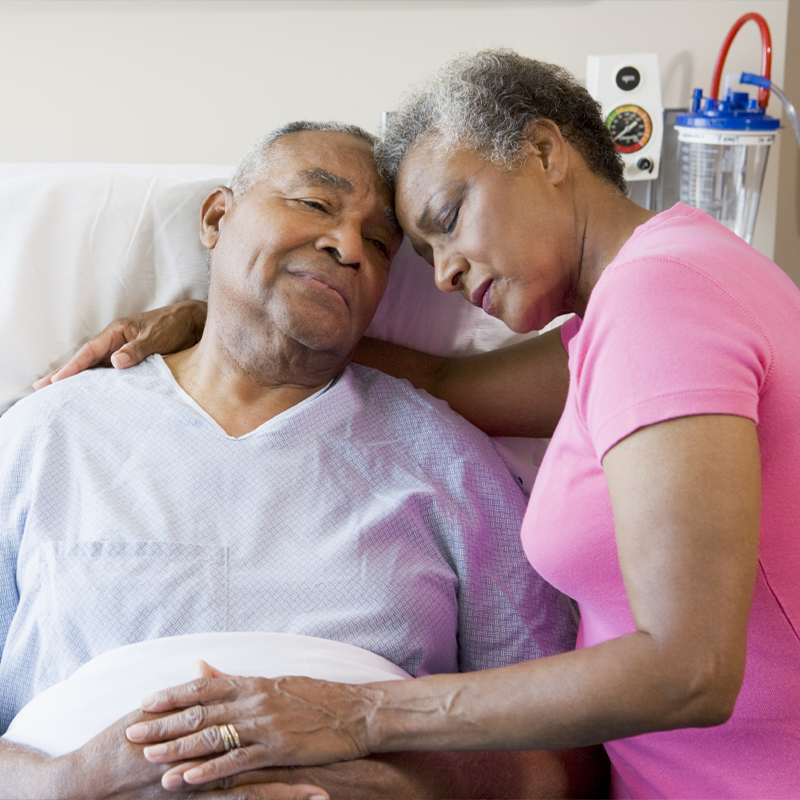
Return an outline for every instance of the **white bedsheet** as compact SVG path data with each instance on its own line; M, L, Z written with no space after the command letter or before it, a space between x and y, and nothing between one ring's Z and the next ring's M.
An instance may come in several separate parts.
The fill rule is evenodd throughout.
M76 749L117 720L139 707L142 698L158 690L187 682L196 677L195 664L200 658L221 671L234 675L272 677L289 674L350 683L361 683L412 678L405 671L380 656L354 646L318 638L281 633L208 633L163 638L130 645L110 651L88 662L69 678L43 692L26 705L13 721L3 739L34 747L52 756L58 756Z

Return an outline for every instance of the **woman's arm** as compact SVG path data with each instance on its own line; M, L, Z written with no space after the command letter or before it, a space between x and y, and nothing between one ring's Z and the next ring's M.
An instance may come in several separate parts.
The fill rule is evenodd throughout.
M438 357L365 337L356 348L352 358L356 362L408 380L416 387L444 400L455 410L489 435L547 437L552 434L564 408L569 382L567 355L562 343L560 330L557 329L509 347L467 357Z
M546 748L582 745L661 730L719 725L731 715L744 673L748 616L755 582L760 521L760 458L755 425L750 419L723 415L680 418L641 429L612 448L603 461L610 490L621 568L637 632L579 651L477 675L467 685L439 675L413 686L382 687L377 698L366 698L363 731L365 747L377 750L411 746L412 740L420 747L526 747Z
M286 678L264 682L255 694L231 682L201 681L156 694L144 707L159 712L190 706L194 707L137 728L136 742L171 740L156 760L175 761L211 752L201 732L209 725L232 721L246 730L249 744L233 758L225 755L200 768L194 779L282 763L312 764L382 752L414 750L555 749L587 745L653 731L720 724L731 714L743 677L748 615L755 581L760 517L760 458L754 422L740 417L710 415L680 418L641 429L612 448L603 460L612 500L622 571L637 631L583 650L482 672L358 686Z
M478 355L458 358L437 357L397 345L368 338L363 338L352 355L354 361L409 380L412 384L448 402L450 406L490 435L547 437L552 434L563 410L569 382L566 353L560 340L560 331L556 330L507 348ZM190 300L140 314L116 320L89 341L65 364L34 383L34 388L39 389L89 368L110 364L118 368L133 366L154 353L167 354L193 346L201 337L206 317L206 303Z
M207 305L204 301L188 300L140 314L115 320L80 348L68 362L32 384L37 390L57 381L67 378L92 367L112 365L120 369L135 365L153 353L167 354L191 347L199 341L205 325Z

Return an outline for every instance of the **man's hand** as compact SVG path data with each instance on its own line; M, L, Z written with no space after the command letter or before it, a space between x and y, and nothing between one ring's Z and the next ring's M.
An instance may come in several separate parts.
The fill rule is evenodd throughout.
M111 365L120 369L135 365L153 353L167 354L190 347L199 341L205 324L207 303L194 300L188 300L137 315L115 320L83 346L68 362L32 384L36 390L90 368Z
M0 798L81 798L138 798L179 800L183 798L237 798L252 800L327 800L328 794L317 786L274 782L279 776L247 772L226 779L193 786L183 784L180 791L167 791L161 784L162 776L169 766L149 763L143 756L143 746L130 743L125 736L126 728L134 724L154 720L156 715L135 711L110 726L77 750L57 758L49 757L38 751L0 740ZM291 781L291 773L283 773Z

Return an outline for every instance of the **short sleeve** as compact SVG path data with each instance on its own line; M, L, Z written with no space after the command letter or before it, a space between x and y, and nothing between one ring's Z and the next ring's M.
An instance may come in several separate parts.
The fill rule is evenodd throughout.
M592 294L580 331L567 343L571 373L577 380L577 406L600 460L616 443L639 428L673 418L701 414L725 414L747 417L758 423L759 395L772 363L772 351L766 335L743 303L701 270L675 261L653 259L623 263L604 274Z

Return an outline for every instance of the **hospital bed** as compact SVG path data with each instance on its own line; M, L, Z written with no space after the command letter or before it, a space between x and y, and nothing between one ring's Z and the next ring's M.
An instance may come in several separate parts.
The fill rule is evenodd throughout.
M63 362L111 319L190 298L205 299L208 284L206 254L198 238L201 202L214 187L227 182L232 167L207 165L119 165L0 165L0 414L32 391L32 382ZM217 667L241 674L259 674L260 669L352 681L401 676L402 671L377 656L358 654L351 646L283 635L279 648L287 657L266 667L251 655L265 647L251 638L281 634L213 634L227 639L147 642L130 646L124 657L106 653L100 665L90 663L72 677L73 685L49 690L62 693L60 703L40 702L17 728L14 738L54 753L72 749L87 738L136 705L142 694L192 678L193 648L218 660ZM468 354L500 347L522 338L456 295L436 291L431 269L405 242L394 262L388 288L367 334L436 354ZM546 444L544 440L496 439L498 448L529 490ZM56 734L63 729L52 716L54 706L62 708L65 720L76 718L70 708L81 695L81 685L117 701L94 703L92 714L83 709L83 730L71 729L70 740ZM333 672L319 664L334 658L349 664L345 672ZM29 737L43 729L56 736L51 742Z

